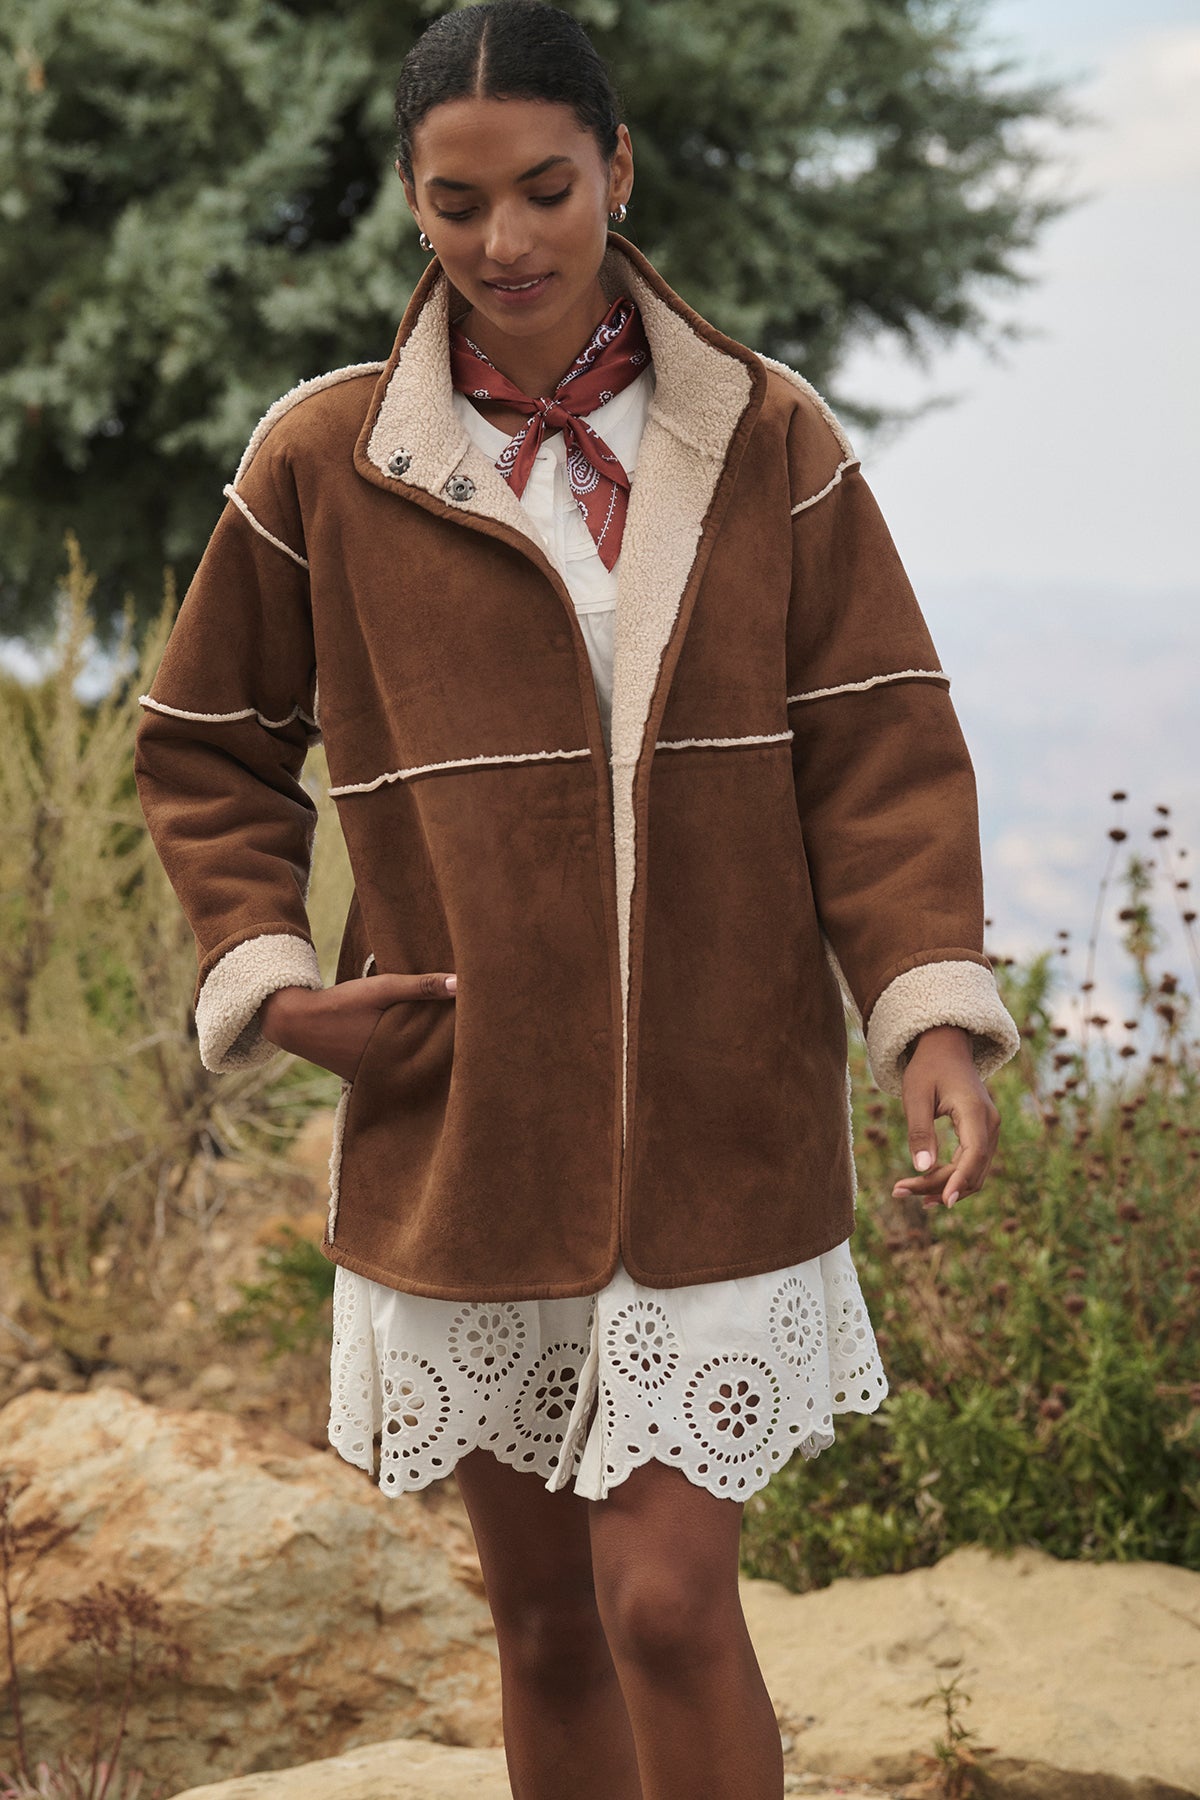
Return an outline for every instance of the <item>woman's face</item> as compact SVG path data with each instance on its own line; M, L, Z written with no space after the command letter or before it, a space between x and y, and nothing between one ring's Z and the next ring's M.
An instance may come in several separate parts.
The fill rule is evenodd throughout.
M581 126L569 105L533 100L471 97L440 103L428 112L413 133L413 183L401 177L410 209L431 242L450 281L483 317L508 336L552 336L583 318L585 332L594 322L598 270L605 251L609 211L628 199L632 186L632 153L627 127L619 125L619 143L611 164L605 163L593 132Z

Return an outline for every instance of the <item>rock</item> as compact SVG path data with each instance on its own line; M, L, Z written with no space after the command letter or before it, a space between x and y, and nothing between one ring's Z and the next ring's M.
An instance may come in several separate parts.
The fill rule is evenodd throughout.
M214 1362L202 1369L196 1377L192 1385L194 1393L203 1396L214 1396L231 1392L237 1385L238 1379L236 1371L227 1363Z
M88 1387L87 1379L76 1370L63 1351L56 1348L41 1357L22 1363L11 1381L10 1393L21 1394L33 1389L66 1392L82 1392Z
M287 1771L256 1775L188 1790L174 1800L511 1800L502 1749L455 1749L416 1740L362 1746L337 1758L312 1763ZM875 1787L828 1786L823 1780L810 1784L802 1777L790 1776L785 1783L785 1793L802 1795L808 1800L890 1800L883 1791ZM569 1780L563 1780L564 1800L570 1796Z
M503 1749L450 1748L417 1739L364 1745L341 1756L278 1772L257 1774L188 1790L175 1800L511 1800Z
M139 1387L142 1397L148 1401L159 1402L167 1400L169 1396L180 1396L186 1389L186 1382L179 1374L168 1369L151 1371L141 1380Z
M1091 1564L1057 1559L1025 1546L1006 1558L975 1547L958 1549L930 1568L868 1579L843 1578L809 1594L794 1595L777 1583L745 1579L741 1593L751 1636L782 1723L796 1742L791 1764L820 1773L899 1784L926 1772L919 1759L946 1730L943 1704L921 1702L955 1677L970 1700L957 1719L976 1735L967 1742L992 1747L978 1791L985 1800L1158 1800L1200 1793L1200 1733L1196 1729L1196 1660L1200 1642L1200 1574L1160 1562Z
M160 1602L173 1635L192 1652L188 1675L135 1692L121 1760L169 1790L341 1753L357 1744L417 1736L459 1746L498 1746L501 1740L497 1650L486 1601L467 1578L479 1569L463 1527L430 1513L413 1495L383 1496L368 1476L329 1451L313 1450L277 1427L207 1410L164 1411L112 1386L73 1396L34 1389L0 1410L0 1473L32 1478L13 1510L16 1520L48 1511L79 1530L32 1571L15 1616L30 1755L87 1750L92 1670L85 1645L70 1645L62 1599L75 1599L98 1583L139 1582ZM11 1710L0 1714L0 1768L12 1764Z
M136 1393L139 1387L137 1376L129 1369L118 1367L97 1369L91 1375L88 1384L89 1391L108 1388L117 1388Z

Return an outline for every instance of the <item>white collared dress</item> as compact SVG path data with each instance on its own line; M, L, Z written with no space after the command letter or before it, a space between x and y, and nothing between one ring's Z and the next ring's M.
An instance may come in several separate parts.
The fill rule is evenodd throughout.
M756 1276L666 1289L643 1287L619 1264L612 1281L596 1295L522 1301L462 1302L400 1292L336 1264L328 1440L343 1458L375 1476L384 1492L414 1491L451 1472L461 1455L480 1445L510 1466L536 1474L550 1492L571 1484L575 1493L597 1501L650 1458L680 1467L694 1484L742 1502L797 1450L810 1459L833 1443L835 1414L876 1411L889 1390L847 1240L812 1260ZM613 652L618 563L610 573L600 559L567 480L564 437L557 431L543 440L521 499L574 603L594 676L606 746L610 748ZM632 475L654 383L653 366L586 417ZM458 392L454 405L474 442L496 459L509 439Z

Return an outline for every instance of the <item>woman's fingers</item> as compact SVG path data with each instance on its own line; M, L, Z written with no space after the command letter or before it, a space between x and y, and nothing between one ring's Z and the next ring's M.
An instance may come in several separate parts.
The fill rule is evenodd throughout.
M931 1151L936 1158L936 1119L949 1115L959 1143L949 1162L937 1163L922 1172L898 1180L893 1189L893 1197L937 1196L948 1206L967 1194L979 1192L995 1151L1001 1118L975 1067L969 1034L959 1027L943 1026L923 1030L912 1043L902 1082L902 1094L909 1130L910 1149L918 1171Z
M948 1161L935 1163L927 1172L899 1179L893 1187L893 1197L934 1197L929 1203L955 1204L958 1199L980 1191L995 1151L999 1129L999 1115L981 1083L979 1093L955 1100L935 1110L936 1102L919 1091L912 1095L910 1106L910 1140L924 1147L926 1111L931 1118L948 1114L958 1139L957 1149ZM932 1126L927 1134L933 1138Z
M283 990L263 1003L263 1033L279 1046L349 1080L356 1080L363 1053L384 1012L394 1005L428 1001L453 1002L456 994L456 977L448 972L386 973L349 979L318 990L298 988Z
M979 1192L994 1154L997 1132L991 1127L994 1114L998 1129L998 1116L984 1091L981 1097L974 1097L959 1110L952 1110L951 1115L959 1141L959 1151L953 1176L947 1181L943 1196L946 1204L951 1205L964 1195Z
M381 1007L400 1000L435 999L452 998L456 991L456 975L444 972L411 974L399 973L382 973L361 979L364 993L368 994L370 1003ZM358 984L344 983L343 988ZM361 996L354 995L356 1002Z

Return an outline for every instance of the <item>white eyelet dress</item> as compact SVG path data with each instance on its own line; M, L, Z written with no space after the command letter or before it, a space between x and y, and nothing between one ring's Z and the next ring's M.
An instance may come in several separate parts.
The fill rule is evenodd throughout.
M680 1467L694 1484L742 1502L797 1450L810 1459L834 1442L834 1414L875 1411L889 1391L847 1240L808 1262L750 1277L667 1289L642 1287L619 1265L611 1282L596 1295L524 1301L459 1302L399 1292L338 1265L335 1272L329 1441L344 1459L374 1475L376 1438L380 1440L379 1486L388 1493L417 1490L448 1474L466 1451L483 1445L505 1464L537 1474L550 1492L572 1483L575 1493L598 1501L650 1458ZM522 500L574 602L594 673L605 740L609 744L617 576L602 564L567 481L562 433L544 439ZM632 474L654 383L653 367L586 416ZM458 392L455 407L475 442L497 459L509 438Z

